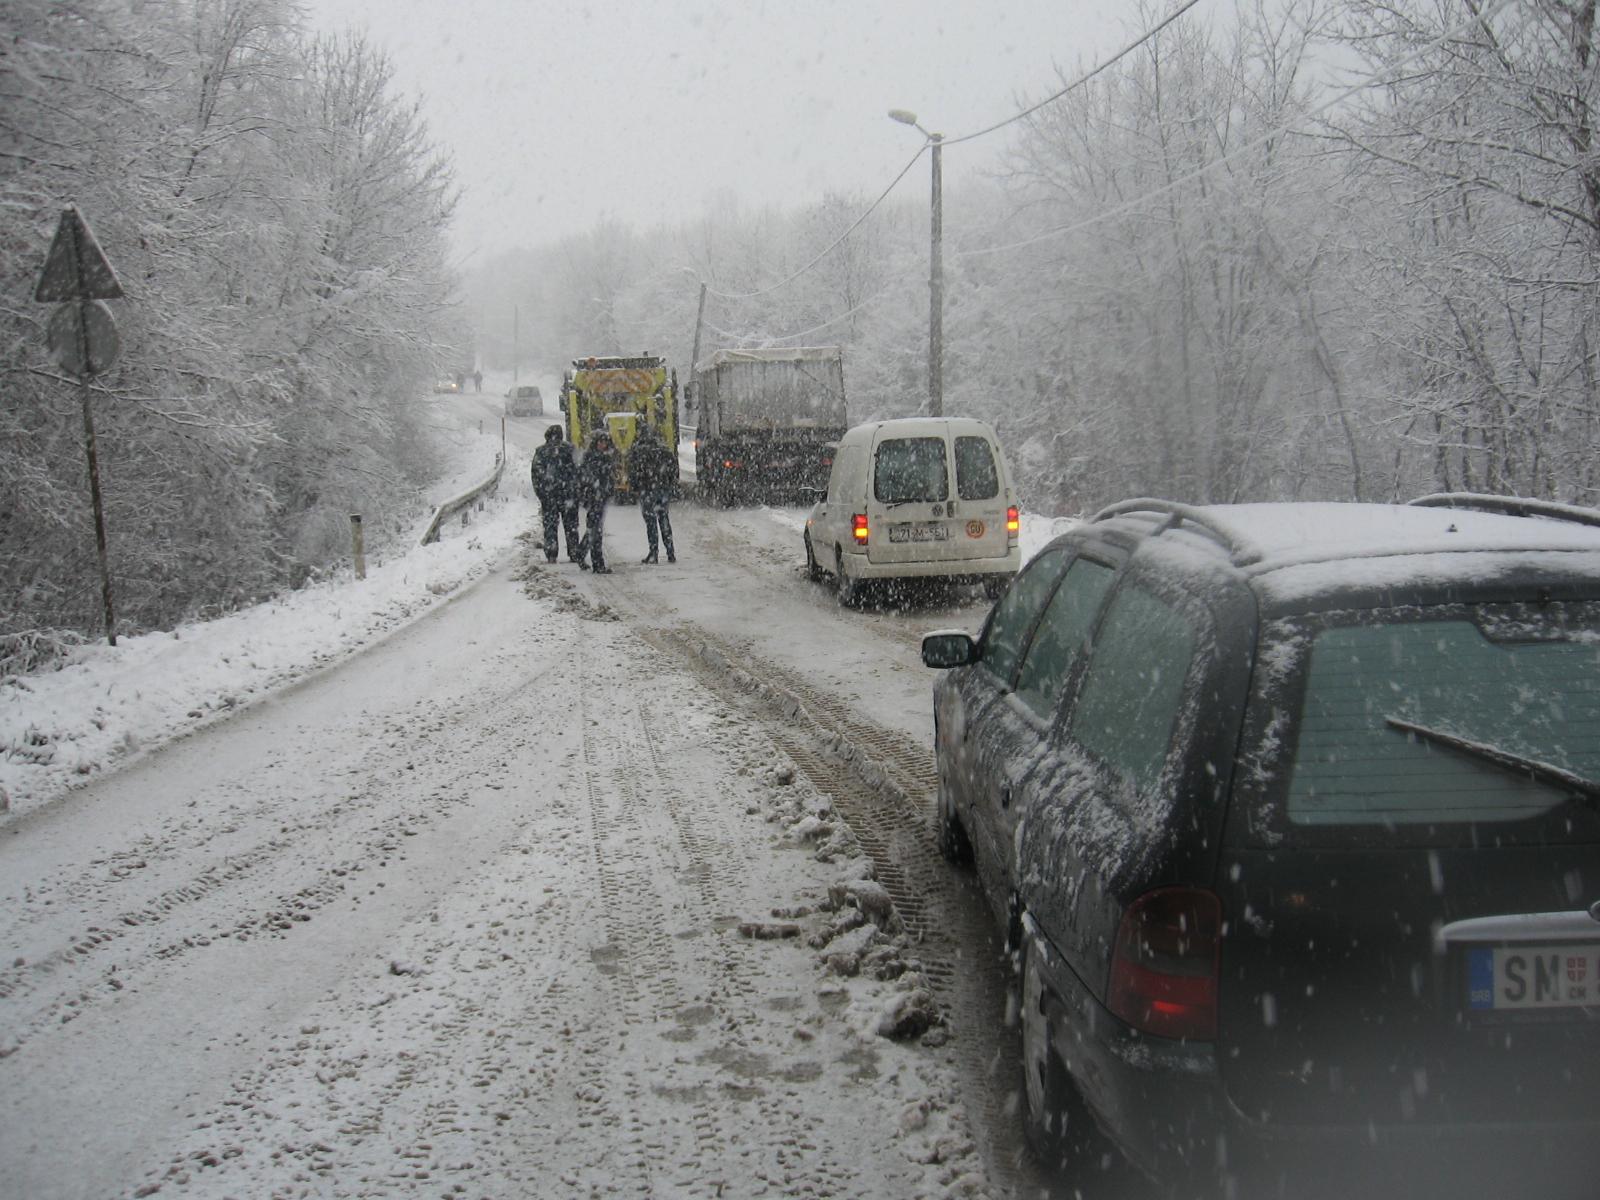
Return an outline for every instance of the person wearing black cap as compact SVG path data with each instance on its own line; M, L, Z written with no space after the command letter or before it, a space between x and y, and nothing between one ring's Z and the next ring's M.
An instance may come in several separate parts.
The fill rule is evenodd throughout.
M608 433L602 429L594 434L578 470L578 501L585 511L585 533L579 544L577 557L580 568L593 570L597 575L611 573L611 568L606 565L603 546L603 533L605 512L615 492L616 480L616 455Z
M559 549L558 525L564 528L569 561L579 561L577 468L572 446L564 440L561 427L553 424L545 431L545 442L534 454L532 468L533 487L539 501L543 530L543 549L548 562L556 561Z

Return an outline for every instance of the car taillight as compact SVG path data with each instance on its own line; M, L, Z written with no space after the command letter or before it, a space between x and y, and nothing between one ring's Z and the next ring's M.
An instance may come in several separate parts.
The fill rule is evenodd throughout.
M833 460L832 456L824 456L821 460L821 465L831 467Z
M1008 506L1006 513L1006 529L1009 536L1016 537L1020 529L1020 513L1019 506Z
M852 516L852 530L855 541L860 544L866 544L869 536L868 515L859 513Z
M1117 1017L1145 1033L1167 1038L1209 1041L1216 1038L1220 961L1221 903L1215 895L1203 889L1176 887L1155 890L1139 897L1126 912L1119 927L1111 967L1107 1006Z
M740 469L743 465L742 461L729 459L725 459L722 464L725 469Z

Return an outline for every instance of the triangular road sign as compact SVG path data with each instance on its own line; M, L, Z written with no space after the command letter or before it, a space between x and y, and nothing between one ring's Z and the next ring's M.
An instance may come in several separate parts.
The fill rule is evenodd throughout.
M85 221L74 205L64 210L40 275L34 296L36 302L121 298L124 294L116 275Z

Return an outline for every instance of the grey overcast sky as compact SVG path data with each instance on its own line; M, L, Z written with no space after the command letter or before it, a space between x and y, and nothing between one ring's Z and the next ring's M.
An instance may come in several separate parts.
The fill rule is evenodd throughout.
M535 245L587 229L605 213L639 227L687 220L732 198L743 208L804 203L832 191L876 197L917 149L922 136L886 117L890 108L912 109L927 129L954 137L994 123L1059 87L1058 66L1070 73L1123 47L1142 26L1129 0L564 0L304 0L313 28L324 33L360 28L392 56L399 91L421 98L431 135L453 154L462 191L455 244L477 266L499 246ZM946 182L993 163L1009 133L1000 132L945 152ZM920 163L899 187L926 195L928 171Z

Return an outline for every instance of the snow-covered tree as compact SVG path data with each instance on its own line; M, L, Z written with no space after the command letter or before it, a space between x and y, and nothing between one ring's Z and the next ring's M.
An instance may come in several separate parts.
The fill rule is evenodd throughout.
M72 201L88 216L127 293L115 306L123 350L113 369L93 382L118 619L129 628L151 627L265 594L325 565L350 511L397 511L429 468L417 404L443 346L454 338L442 241L451 203L448 168L431 147L417 114L396 95L386 61L358 40L307 41L291 0L82 0L72 5L20 0L0 15L8 53L0 58L0 280L12 302L0 310L0 376L8 401L0 410L0 636L37 644L40 629L94 630L100 617L77 388L48 359L41 330L50 310L26 302L61 209Z

